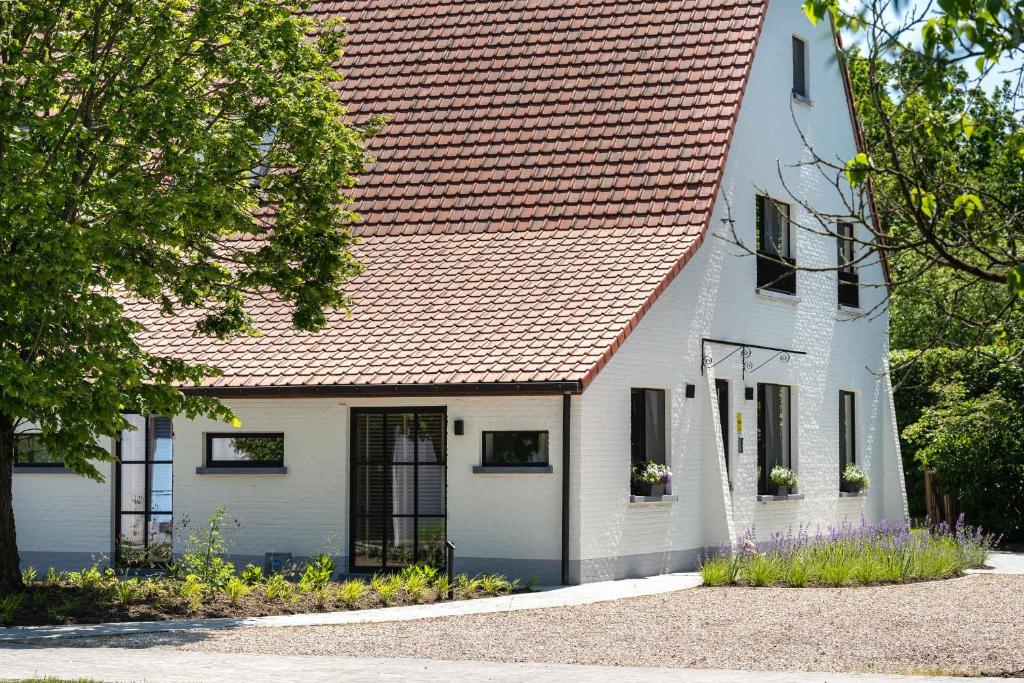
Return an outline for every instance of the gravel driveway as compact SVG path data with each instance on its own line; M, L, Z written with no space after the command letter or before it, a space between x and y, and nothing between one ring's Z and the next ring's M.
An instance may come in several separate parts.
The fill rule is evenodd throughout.
M158 647L206 651L596 664L762 670L793 670L941 674L1003 674L1024 672L1024 576L975 575L953 580L900 586L835 589L788 589L708 588L581 606L406 622L334 626L263 628L95 639L89 644L134 647ZM87 642L75 639L65 644L79 647Z

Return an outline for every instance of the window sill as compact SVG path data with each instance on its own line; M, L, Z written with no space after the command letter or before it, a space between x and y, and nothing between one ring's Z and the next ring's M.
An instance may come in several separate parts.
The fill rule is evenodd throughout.
M839 491L839 498L851 498L866 497L867 493L866 491L849 492L843 491Z
M13 469L14 473L33 474L73 474L73 470L69 468L61 466L57 467L51 466L15 465Z
M755 291L757 296L765 299L792 304L797 304L801 303L801 299L797 295L779 291L761 288L757 288Z
M481 466L477 465L472 468L473 474L548 474L553 473L553 466Z
M280 467L196 467L196 474L201 475L243 475L247 474L254 475L282 475L287 474L288 469L285 465Z
M804 494L798 494L790 494L785 496L773 495L763 495L759 494L757 497L758 502L764 504L779 502L797 501L802 500L805 498Z
M664 504L673 503L678 501L678 495L672 494L666 494L659 496L648 496L630 495L630 505L634 506L658 504Z
M865 315L864 311L861 309L840 304L837 308L837 314L846 318L859 318Z
M810 107L814 106L813 100L808 97L794 93L792 93L792 100L804 106Z

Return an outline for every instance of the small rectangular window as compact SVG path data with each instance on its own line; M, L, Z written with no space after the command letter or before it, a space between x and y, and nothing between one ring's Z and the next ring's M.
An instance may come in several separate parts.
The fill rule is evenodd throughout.
M280 433L225 433L221 434L207 434L206 455L206 467L282 467L284 463L284 435Z
M549 434L545 431L484 431L483 436L483 444L482 465L486 467L546 467L549 463Z
M803 100L809 100L808 77L807 69L808 61L808 47L805 41L793 35L792 42L793 82L792 93L794 97Z
M855 250L854 227L853 223L843 222L837 225L836 233L837 237L838 267L838 304L855 308L859 307L859 280L855 262Z
M41 466L52 467L64 467L64 462L49 451L42 441L41 436L38 432L24 432L15 435L15 466L28 466L37 467Z
M796 293L796 282L795 261L792 257L792 231L790 219L790 206L759 194L756 199L757 247L757 287L792 294Z
M844 471L847 465L856 463L856 449L855 428L856 424L855 411L855 394L848 391L839 391L839 427L840 441L839 448L840 456L839 460L840 474Z
M666 424L665 391L656 389L631 389L631 457L633 464L650 461L666 465Z
M758 449L760 473L759 482L759 493L767 494L773 491L770 482L770 474L773 467L780 466L791 469L791 440L792 430L791 407L791 388L783 385L759 383L757 404L758 418Z

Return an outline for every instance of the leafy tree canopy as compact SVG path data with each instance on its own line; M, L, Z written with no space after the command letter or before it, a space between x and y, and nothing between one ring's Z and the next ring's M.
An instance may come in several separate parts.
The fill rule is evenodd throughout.
M327 312L350 304L341 286L360 269L349 251L354 239L345 226L355 219L347 192L369 161L364 145L383 123L375 117L358 127L350 123L334 88L344 35L337 23L317 23L301 14L303 6L288 0L68 0L64 2L0 2L0 296L0 588L18 584L11 498L12 432L26 422L36 426L46 447L75 471L95 478L100 475L91 461L111 459L96 440L116 436L127 426L121 413L233 417L214 399L185 395L175 387L199 383L217 369L150 354L134 341L141 327L126 314L125 302L148 302L168 315L194 309L202 313L195 333L221 336L256 333L246 308L253 297L274 296L290 306L295 327L313 331L325 325Z

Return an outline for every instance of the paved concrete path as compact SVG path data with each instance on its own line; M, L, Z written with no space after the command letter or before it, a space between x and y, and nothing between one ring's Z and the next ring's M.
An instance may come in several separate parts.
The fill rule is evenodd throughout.
M985 573L1008 574L1024 574L1024 553L1014 552L997 551L991 553L988 560L988 564L992 569L967 570L967 573Z
M508 596L354 611L274 616L237 619L229 618L176 621L0 628L0 642L13 642L34 639L89 637L188 630L288 626L309 626L415 620L430 618L580 605L677 591L697 587L702 581L697 573L677 573L644 578L592 583L574 586L552 588Z
M305 683L335 683L340 680L422 682L453 681L488 681L497 682L528 681L532 683L583 681L590 683L619 683L623 681L709 683L745 683L752 680L761 683L931 683L963 681L955 678L795 672L762 672L620 667L581 665L517 664L509 663L262 655L103 648L37 648L22 646L0 647L0 680L46 675L67 678L83 677L106 683L158 682L163 683L276 683L299 680ZM997 683L1006 679L976 678L971 683Z

